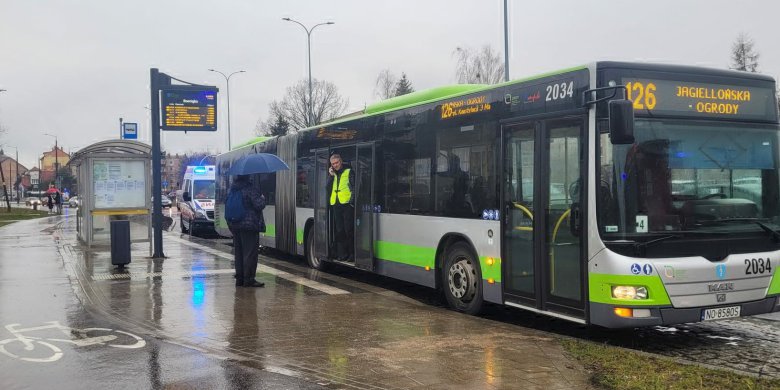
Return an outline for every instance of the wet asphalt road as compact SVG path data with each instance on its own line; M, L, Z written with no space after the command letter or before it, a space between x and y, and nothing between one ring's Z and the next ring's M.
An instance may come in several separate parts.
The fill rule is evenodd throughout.
M61 249L57 231L42 220L23 222L40 234L14 233L11 227L0 231L0 336L0 389L45 388L72 389L216 388L301 389L318 389L323 387L297 378L252 368L244 363L196 350L140 333L131 326L84 305L83 298L74 293L73 279L68 277L68 267L58 254ZM21 339L26 339L29 349Z
M0 373L0 388L39 388L59 384L58 388L410 388L414 389L461 388L528 388L561 389L588 388L584 370L564 355L556 341L562 335L650 352L698 363L770 377L780 377L780 322L776 316L633 330L610 330L582 326L506 307L490 306L477 318L448 311L433 290L339 266L324 273L308 269L302 259L271 252L262 257L258 277L267 283L266 289L234 289L228 240L194 238L166 232L166 255L171 257L164 261L136 258L135 253L149 252L145 244L134 244L134 261L126 272L114 270L105 251L84 252L75 242L74 222L68 216L23 222L0 229L0 348ZM4 327L15 323L24 328L51 325L52 320L68 328L69 336L58 328L23 332L26 337L43 337L31 352ZM47 359L57 353L44 342L62 351L56 362L35 362L24 359ZM144 347L122 348L138 341L127 333L143 338ZM84 328L102 328L80 333Z
M133 261L124 271L112 267L106 250L86 250L75 241L75 224L71 215L16 223L0 229L0 368L0 388L153 388L406 389L589 389L587 371L564 353L556 337L540 331L464 315L420 302L376 284L307 269L297 259L290 261L261 257L257 278L266 283L265 289L234 288L231 249L215 240L197 239L171 232L165 233L165 260L149 260L147 244L133 244ZM26 351L24 341L33 347Z

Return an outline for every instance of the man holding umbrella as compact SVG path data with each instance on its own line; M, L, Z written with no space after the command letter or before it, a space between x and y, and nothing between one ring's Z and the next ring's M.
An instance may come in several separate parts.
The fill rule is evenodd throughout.
M243 157L236 161L227 173L236 176L227 196L225 211L225 219L233 236L236 277L236 286L251 287L263 287L264 283L257 281L255 277L257 270L259 239L259 233L264 232L266 228L262 212L265 207L266 201L259 189L252 185L249 179L249 174L267 173L289 169L277 156L261 153Z

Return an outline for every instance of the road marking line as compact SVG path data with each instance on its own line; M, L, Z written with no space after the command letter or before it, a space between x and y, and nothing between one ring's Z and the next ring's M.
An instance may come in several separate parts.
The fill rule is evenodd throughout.
M260 264L258 264L258 271L276 276L290 281L331 295L350 294L350 292L296 275ZM232 261L233 257L231 254L203 245L186 240L170 235L166 235L166 238L223 258Z

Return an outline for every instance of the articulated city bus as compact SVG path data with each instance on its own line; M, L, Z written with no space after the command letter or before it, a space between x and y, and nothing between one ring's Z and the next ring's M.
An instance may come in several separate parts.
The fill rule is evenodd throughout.
M248 143L217 158L217 230L228 235L222 213L230 178L224 174L237 157L256 152L274 152L290 165L291 170L252 177L269 202L265 212L267 232L261 235L261 244L305 256L310 266L319 269L333 262L442 290L453 309L474 314L488 301L581 323L612 327L632 327L733 318L780 310L780 277L774 277L780 261L780 185L778 177L778 114L774 80L764 75L694 67L613 62L600 62L497 85L458 85L417 92L367 106L362 113L285 136ZM333 261L332 229L329 223L327 178L330 154L337 152L355 171L354 262Z

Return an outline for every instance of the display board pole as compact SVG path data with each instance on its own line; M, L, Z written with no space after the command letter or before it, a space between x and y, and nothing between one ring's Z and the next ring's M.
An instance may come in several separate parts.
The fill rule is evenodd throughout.
M163 247L162 227L161 182L161 168L160 121L159 117L160 113L160 98L159 100L160 87L165 86L170 84L170 78L166 75L159 72L157 68L150 68L151 110L152 124L151 128L152 142L152 192L153 204L152 215L153 237L153 251L152 258L164 258Z

